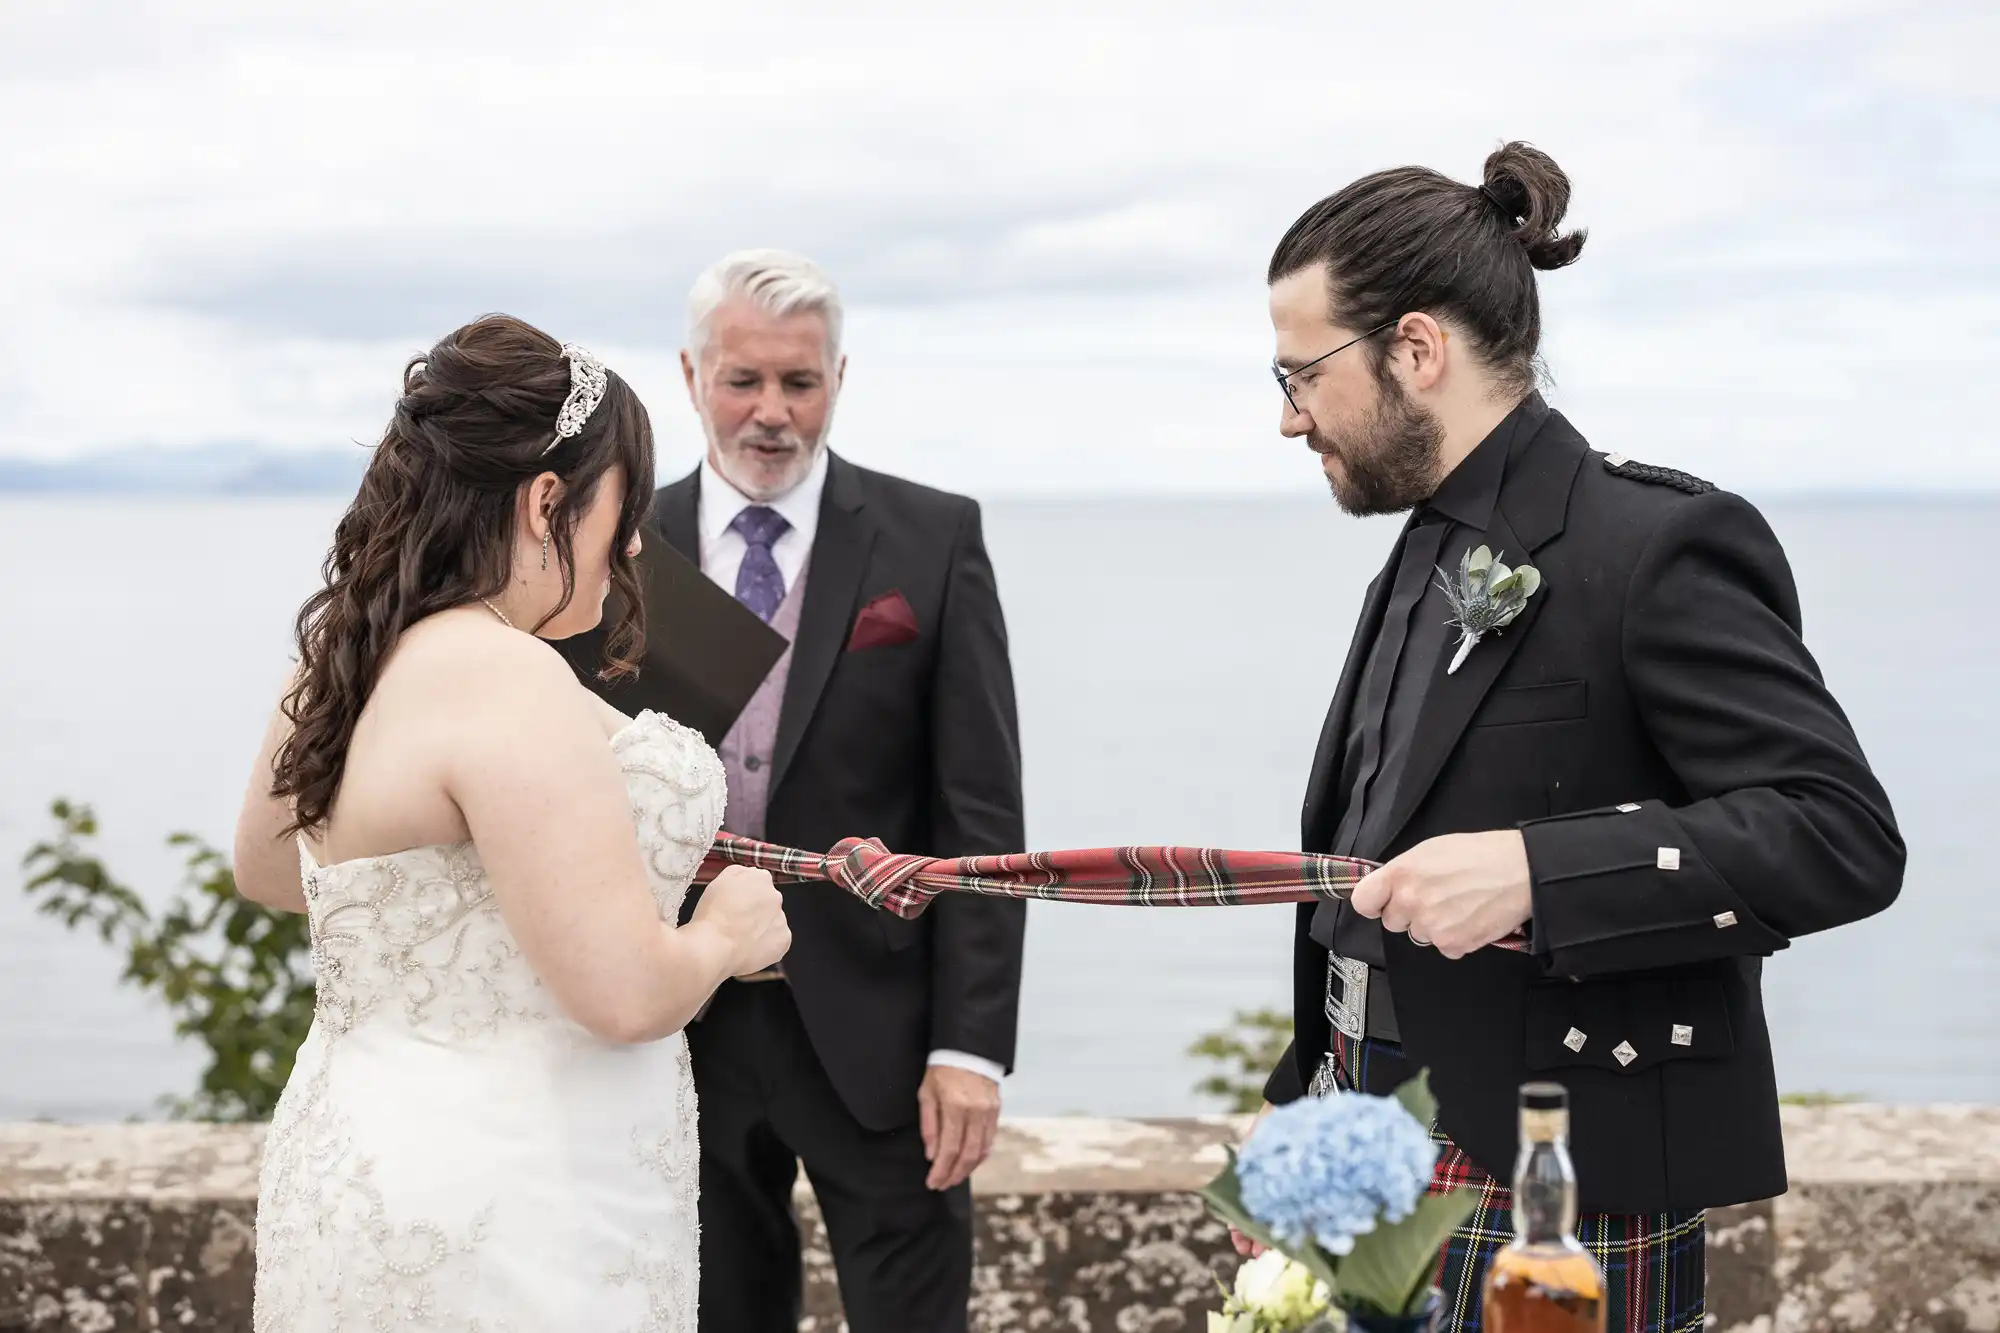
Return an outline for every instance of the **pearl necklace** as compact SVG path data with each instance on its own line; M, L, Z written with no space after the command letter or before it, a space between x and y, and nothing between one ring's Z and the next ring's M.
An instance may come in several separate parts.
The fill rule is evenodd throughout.
M510 619L488 598L482 597L481 602L505 625L511 629L518 629Z

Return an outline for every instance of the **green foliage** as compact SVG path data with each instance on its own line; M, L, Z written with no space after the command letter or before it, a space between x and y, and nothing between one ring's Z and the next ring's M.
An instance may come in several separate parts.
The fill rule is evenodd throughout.
M188 851L182 886L157 917L134 891L115 880L90 847L99 830L91 808L58 800L51 807L59 828L53 840L35 845L23 860L27 894L40 899L39 910L73 929L90 929L126 955L121 979L158 996L173 1014L176 1033L204 1044L210 1057L193 1098L164 1098L163 1107L176 1117L225 1121L268 1119L291 1072L294 1056L310 1025L314 1004L307 922L302 915L272 911L239 896L226 857L191 834L175 834L168 844Z
M1429 1289L1442 1247L1478 1206L1476 1191L1462 1187L1444 1195L1425 1195L1410 1215L1395 1223L1383 1223L1356 1239L1352 1252L1338 1261L1339 1279L1333 1290L1343 1308L1380 1312L1395 1317L1413 1315L1429 1300Z
M1194 1089L1199 1095L1223 1098L1228 1110L1239 1113L1254 1112L1261 1108L1263 1083L1292 1039L1292 1021L1289 1015L1272 1010L1236 1011L1230 1028L1205 1035L1187 1049L1189 1054L1222 1065L1221 1071L1201 1080Z

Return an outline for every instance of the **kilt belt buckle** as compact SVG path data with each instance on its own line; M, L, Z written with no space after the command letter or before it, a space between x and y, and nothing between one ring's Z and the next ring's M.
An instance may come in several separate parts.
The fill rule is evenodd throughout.
M1365 961L1350 959L1330 952L1325 1007L1325 1014L1334 1029L1351 1040L1362 1041L1366 1033L1368 982L1369 967Z

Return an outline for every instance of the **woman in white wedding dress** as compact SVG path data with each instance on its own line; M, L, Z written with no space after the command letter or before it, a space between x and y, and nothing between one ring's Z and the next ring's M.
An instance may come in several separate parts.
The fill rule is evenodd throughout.
M686 890L724 814L723 768L703 739L662 715L626 719L594 698L547 642L597 625L612 582L636 594L633 561L653 470L650 424L631 389L593 358L509 317L489 316L455 332L406 368L402 397L298 624L299 665L257 760L236 837L236 876L246 896L310 916L318 1009L268 1133L257 1213L255 1327L261 1333L372 1333L393 1328L522 1333L694 1330L698 1287L696 1101L682 1029L724 978L770 966L790 944L778 895L763 872L729 870L708 890L688 926L674 925ZM637 659L641 598L629 594L609 640L614 671Z

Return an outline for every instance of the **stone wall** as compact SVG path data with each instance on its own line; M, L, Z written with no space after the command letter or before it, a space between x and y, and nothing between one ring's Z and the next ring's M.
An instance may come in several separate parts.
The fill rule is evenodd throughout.
M1879 1107L1787 1108L1786 1133L1793 1188L1782 1198L1713 1215L1709 1275L1714 1328L1756 1333L1844 1329L2000 1332L2000 1107ZM193 1125L50 1126L0 1126L0 1333L193 1329L248 1333L258 1129ZM979 1177L974 1329L1152 1333L1198 1330L1217 1297L1211 1275L1232 1269L1226 1237L1187 1192L1213 1175L1238 1127L1226 1119L1160 1121L1012 1120ZM809 1195L801 1194L809 1247L807 1331L828 1333L840 1327L837 1292Z

